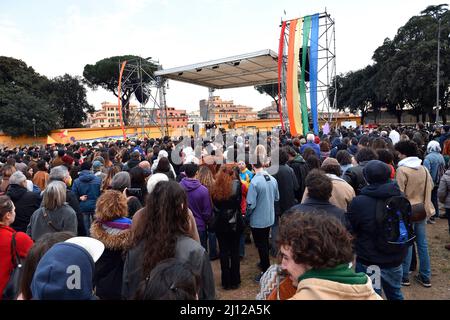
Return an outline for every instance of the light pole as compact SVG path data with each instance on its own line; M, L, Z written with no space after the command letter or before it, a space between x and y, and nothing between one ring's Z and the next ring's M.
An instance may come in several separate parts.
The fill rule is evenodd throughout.
M439 15L438 20L438 40L437 59L437 78L436 97L436 125L439 125L439 94L440 74L440 36L441 18Z
M33 127L34 137L35 142L34 140L35 144L36 142L36 121L34 117L32 120Z

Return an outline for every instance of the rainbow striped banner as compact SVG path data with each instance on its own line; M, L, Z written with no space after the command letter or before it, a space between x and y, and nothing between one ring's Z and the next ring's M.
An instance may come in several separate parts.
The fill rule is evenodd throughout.
M286 93L290 128L291 135L301 134L303 130L301 118L300 103L298 83L298 70L299 56L300 38L302 31L303 23L301 19L292 20L290 24L287 69L287 84L286 82L287 89Z
M286 91L286 100L290 131L293 136L301 134L305 135L310 131L308 113L306 85L305 77L307 72L309 72L310 78L310 95L311 109L314 132L318 134L317 92L318 66L318 52L319 20L319 13L312 16L308 16L290 21L289 29L287 62ZM310 49L310 70L306 69L308 49ZM282 52L282 45L280 40L279 52ZM302 49L302 55L300 58L300 45ZM299 71L299 65L301 57L301 68ZM282 35L285 27L283 22ZM281 69L279 66L279 76ZM281 91L279 85L279 92Z
M319 27L319 13L312 16L311 32L310 59L310 96L311 112L314 132L317 136L319 132L318 114L317 101L317 91L318 69L318 49Z

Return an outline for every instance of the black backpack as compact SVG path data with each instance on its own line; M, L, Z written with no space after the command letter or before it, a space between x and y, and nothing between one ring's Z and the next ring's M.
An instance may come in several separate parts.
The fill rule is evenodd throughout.
M376 215L376 246L379 251L387 253L399 253L403 251L413 243L416 236L412 227L411 216L411 205L408 199L403 196L395 196L384 199L379 199L377 202Z

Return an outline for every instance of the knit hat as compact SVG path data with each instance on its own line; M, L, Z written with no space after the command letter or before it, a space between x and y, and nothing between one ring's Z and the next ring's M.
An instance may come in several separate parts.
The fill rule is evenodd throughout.
M100 169L103 165L100 161L96 160L92 163L93 170L96 171L100 170Z
M314 141L316 144L319 144L321 141L319 137L317 136L315 136Z
M323 162L321 167L328 166L326 165L340 166L339 162L334 158L328 157L323 161Z
M72 164L74 160L75 159L70 156L66 154L67 155L65 155L61 158L64 163L68 165L72 165Z

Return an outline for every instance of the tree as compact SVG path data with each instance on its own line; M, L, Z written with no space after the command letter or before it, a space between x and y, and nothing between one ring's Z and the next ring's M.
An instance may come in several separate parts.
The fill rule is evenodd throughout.
M49 87L51 94L49 99L52 107L57 113L59 120L58 126L64 128L74 128L82 126L82 122L86 120L87 116L86 112L91 113L95 111L94 107L88 104L86 97L86 89L82 84L81 78L77 77L73 77L67 74L63 76L57 77L51 80Z
M39 136L48 134L49 131L57 127L58 120L57 115L48 102L48 96L49 92L47 90L49 82L47 78L36 73L32 67L28 67L25 62L13 58L1 56L0 61L0 129L5 133L15 137L22 135L34 135L33 125L31 119L36 119L36 132Z
M100 60L93 65L87 64L84 68L83 75L88 86L95 90L100 86L101 87L111 92L117 97L119 96L118 91L118 86L120 70L120 63L124 61L140 61L142 64L142 68L145 72L142 73L142 79L139 79L137 73L133 73L128 79L124 79L126 85L124 90L121 93L122 114L125 125L129 125L129 103L132 96L138 90L143 89L140 85L140 81L145 84L151 84L154 78L153 73L157 70L157 66L151 62L138 56L130 55L125 55L123 56L116 56ZM140 100L140 94L136 97Z
M434 116L434 108L436 101L436 61L438 25L437 17L441 20L441 34L450 35L450 14L444 5L426 7L421 15L412 17L406 24L399 29L393 40L387 38L381 46L376 49L372 57L374 64L364 69L337 76L338 92L337 104L339 109L361 110L363 116L370 109L376 113L381 108L385 108L390 112L396 115L398 122L401 122L401 115L406 108L410 108L416 116L418 122L421 115L424 122L427 116L432 123ZM446 36L440 41L441 47L440 97L443 119L445 124L445 112L450 95L450 49L449 38Z

